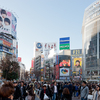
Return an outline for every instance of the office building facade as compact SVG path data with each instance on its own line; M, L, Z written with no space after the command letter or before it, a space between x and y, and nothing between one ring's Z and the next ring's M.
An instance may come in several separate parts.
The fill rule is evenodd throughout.
M83 71L83 78L84 80L88 80L92 78L93 79L98 79L98 78L100 74L100 0L96 1L86 8L84 14L82 29L82 43L83 41L82 45L83 61L82 69Z

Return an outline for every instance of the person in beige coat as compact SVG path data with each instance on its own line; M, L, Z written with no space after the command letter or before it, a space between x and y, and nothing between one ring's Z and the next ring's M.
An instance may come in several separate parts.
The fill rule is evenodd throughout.
M93 92L93 100L100 100L100 86L97 85L96 87L96 91Z

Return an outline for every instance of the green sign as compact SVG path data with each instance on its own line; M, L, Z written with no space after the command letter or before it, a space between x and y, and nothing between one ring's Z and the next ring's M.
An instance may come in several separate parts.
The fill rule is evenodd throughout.
M70 44L60 44L60 50L65 50L70 49Z

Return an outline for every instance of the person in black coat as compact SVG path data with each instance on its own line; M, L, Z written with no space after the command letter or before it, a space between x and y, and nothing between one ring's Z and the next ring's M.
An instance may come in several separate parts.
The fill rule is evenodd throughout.
M44 95L46 94L49 98L49 93L47 89L46 88L46 84L45 86L44 84L43 89L40 94L40 100L44 100ZM48 98L48 100L49 100L49 99Z
M19 87L20 89L20 100L24 100L23 99L25 100L26 94L26 90L24 86L24 82L22 80L21 82L21 86Z
M48 84L47 88L49 95L48 93L50 100L52 99L52 93L50 84Z
M72 100L72 86L71 82L69 82L69 86L68 87L70 94L70 100Z
M14 94L14 99L13 100L19 99L21 92L20 94L20 90L18 86L17 82L15 82L13 83L14 87L14 91L15 89Z

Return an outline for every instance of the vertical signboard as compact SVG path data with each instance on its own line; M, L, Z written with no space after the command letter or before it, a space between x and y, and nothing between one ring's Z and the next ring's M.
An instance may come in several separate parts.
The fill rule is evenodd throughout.
M72 67L72 70L74 75L82 75L82 49L74 49L76 50L71 50L71 52L72 64L71 63Z
M70 48L70 37L63 37L65 38L60 38L59 49L62 50L69 50Z
M54 49L55 52L57 49L57 43L55 42L51 42L53 43L45 43L44 45L45 57L47 60L49 53L50 55L50 50Z

